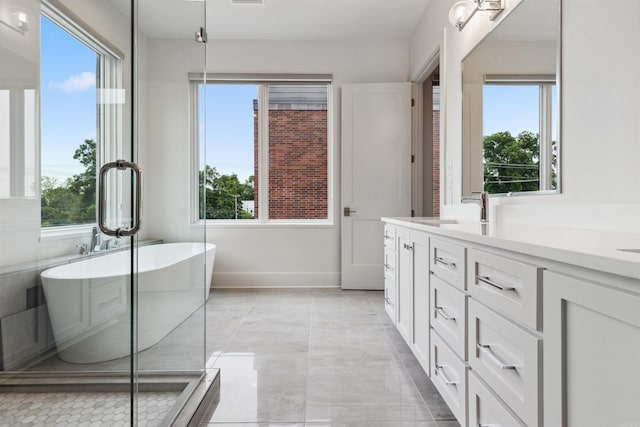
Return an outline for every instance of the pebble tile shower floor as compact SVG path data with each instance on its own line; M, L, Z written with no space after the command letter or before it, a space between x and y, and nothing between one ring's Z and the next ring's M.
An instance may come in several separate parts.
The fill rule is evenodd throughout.
M0 402L0 410L1 416L0 427L13 427L17 426L32 427L89 427L122 427L129 426L129 406L130 398L128 393L122 392L80 392L76 393L66 392L62 393L37 393L37 399L34 399L34 393L3 393ZM156 426L162 420L179 397L180 392L145 392L138 395L138 427L149 427Z

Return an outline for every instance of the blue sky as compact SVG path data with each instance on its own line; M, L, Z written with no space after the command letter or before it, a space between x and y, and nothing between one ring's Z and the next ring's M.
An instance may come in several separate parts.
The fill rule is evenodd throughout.
M95 87L96 53L42 16L41 21L41 163L42 175L54 178L61 182L75 174L82 172L85 168L72 156L84 139L96 139L96 92Z
M243 84L208 84L206 92L206 116L207 164L214 166L222 174L237 173L240 182L244 182L249 176L254 175L254 134L253 101L258 95L258 86Z
M538 110L539 98L539 90L538 86L517 85L513 86L505 85L483 85L483 136L502 131L509 131L514 137L524 130L539 133L539 114ZM557 128L557 91L555 86L552 93L553 98L554 112L553 132L555 136Z

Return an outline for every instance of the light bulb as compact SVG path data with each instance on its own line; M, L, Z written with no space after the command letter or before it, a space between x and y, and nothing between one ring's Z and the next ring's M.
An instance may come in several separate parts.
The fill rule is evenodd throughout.
M463 0L454 4L450 10L449 17L449 22L454 26L460 29L461 26L463 25L470 15L472 11L475 6L475 4L468 0Z

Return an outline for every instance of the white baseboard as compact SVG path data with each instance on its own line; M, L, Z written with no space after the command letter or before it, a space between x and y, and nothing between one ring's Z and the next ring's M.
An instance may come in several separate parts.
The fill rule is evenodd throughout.
M340 288L340 272L331 273L313 272L306 273L274 272L248 273L213 273L212 288L288 288L308 288L312 287L331 288Z

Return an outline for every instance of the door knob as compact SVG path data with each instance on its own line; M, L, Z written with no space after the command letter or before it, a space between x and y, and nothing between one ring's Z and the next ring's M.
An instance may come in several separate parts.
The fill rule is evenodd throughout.
M353 210L352 211L350 207L344 207L343 212L344 210L344 216L348 217L349 215L350 217L351 213L357 213L357 211Z

